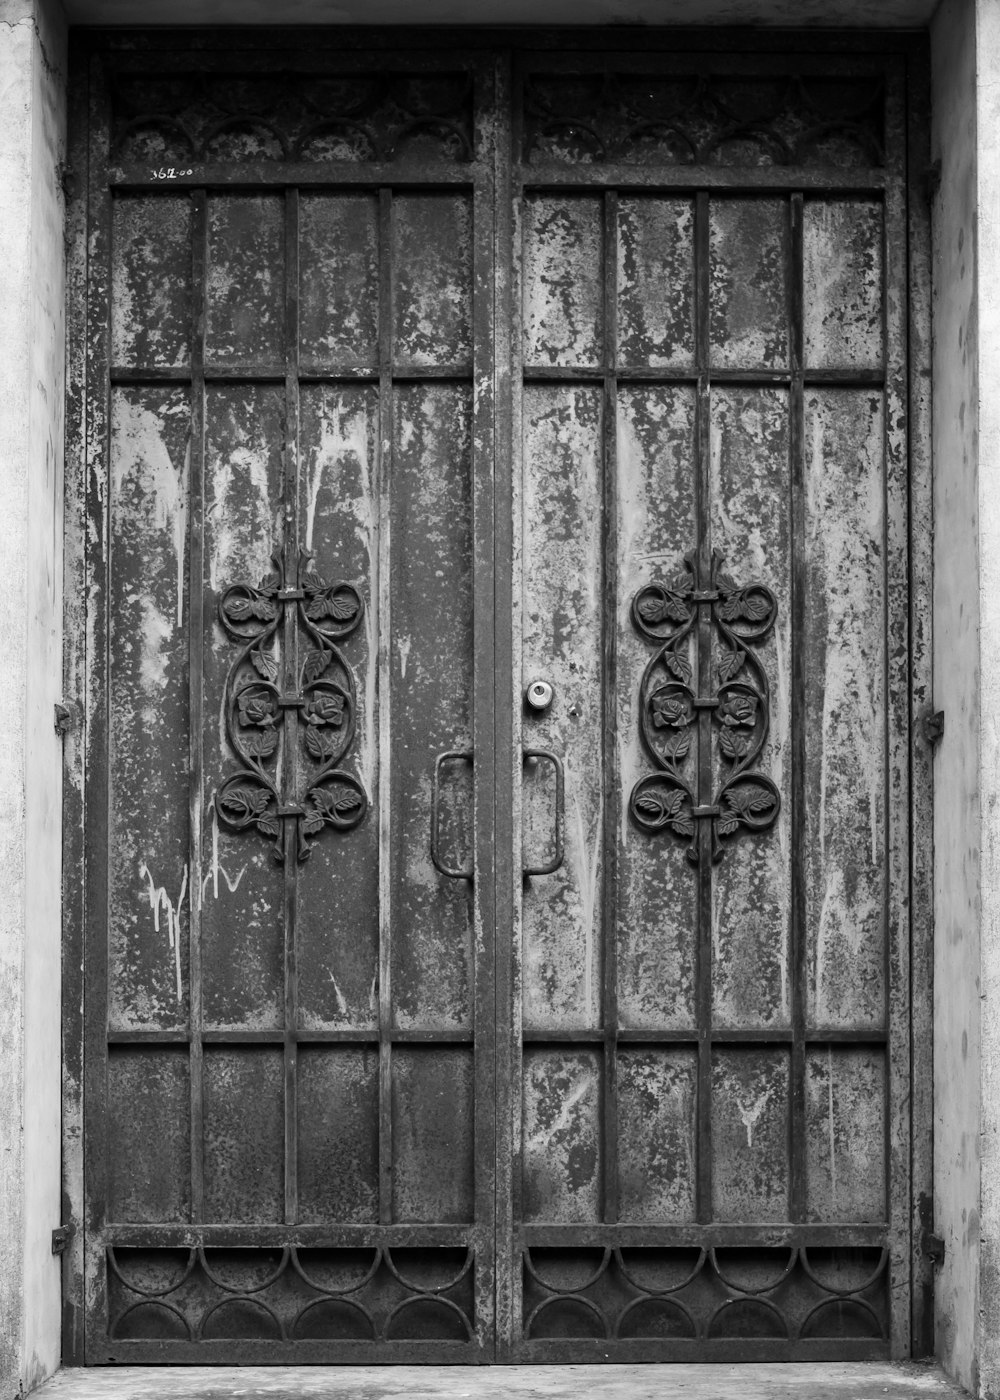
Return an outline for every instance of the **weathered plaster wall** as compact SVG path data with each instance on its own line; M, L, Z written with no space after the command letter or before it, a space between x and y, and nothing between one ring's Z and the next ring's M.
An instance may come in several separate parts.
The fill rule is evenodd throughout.
M980 882L978 488L977 465L978 406L976 220L975 0L943 0L932 25L932 157L941 161L941 182L933 207L933 331L935 508L935 705L946 712L946 732L935 759L935 1224L946 1245L937 1288L936 1345L947 1371L975 1391L979 1263L979 1087L977 1069L980 1038L979 965Z
M998 0L977 0L977 145L979 380L982 390L979 407L980 656L980 794L982 821L981 883L981 1053L980 1318L979 1365L981 1394L989 1400L1000 1398L1000 721L1000 432L1000 285L1000 10Z
M0 0L0 262L4 293L0 300L0 566L6 593L0 617L0 712L3 721L0 745L0 1092L0 1400L28 1390L56 1368L59 1358L59 1266L50 1249L51 1231L60 1219L59 1083L60 1079L60 745L51 721L61 673L60 519L63 371L63 217L59 178L64 126L65 22L57 0Z

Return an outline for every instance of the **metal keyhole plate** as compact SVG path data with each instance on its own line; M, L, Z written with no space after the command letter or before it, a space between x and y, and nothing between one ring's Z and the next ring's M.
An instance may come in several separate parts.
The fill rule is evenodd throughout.
M553 696L553 688L548 682L537 680L528 685L526 692L526 700L529 707L540 712L548 709L552 702Z

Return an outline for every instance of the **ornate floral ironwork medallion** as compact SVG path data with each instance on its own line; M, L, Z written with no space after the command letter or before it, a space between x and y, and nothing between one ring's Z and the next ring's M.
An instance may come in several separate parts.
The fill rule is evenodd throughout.
M308 567L312 554L301 549L290 577L281 548L272 555L275 571L266 575L257 586L241 582L228 587L219 598L218 613L223 628L241 647L228 672L225 696L226 732L241 769L223 782L214 798L219 820L233 830L255 829L274 840L276 860L285 859L284 823L295 821L297 859L307 859L315 836L327 825L342 831L356 827L367 813L368 799L357 778L337 766L351 745L355 730L356 696L354 677L338 645L357 628L363 613L363 599L355 586L345 582L329 583Z
M722 558L713 552L706 587L699 587L697 554L685 556L685 570L666 584L648 583L636 593L632 605L632 619L639 633L659 647L645 668L640 690L641 735L658 771L636 782L630 798L630 815L643 830L655 832L667 829L688 842L688 858L694 863L701 861L700 823L711 822L711 859L720 859L724 840L744 830L764 831L774 824L780 809L780 793L770 777L753 770L769 731L769 686L765 669L753 650L772 632L778 608L771 590L759 583L741 585L721 569Z

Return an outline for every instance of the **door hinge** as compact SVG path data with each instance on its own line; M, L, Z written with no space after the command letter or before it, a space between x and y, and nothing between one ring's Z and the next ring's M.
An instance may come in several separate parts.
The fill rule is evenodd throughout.
M68 734L76 726L76 712L74 706L58 701L54 706L54 724L56 732L61 736Z
M943 737L945 716L944 710L924 714L922 726L924 735L927 742L932 745L936 744Z
M71 1224L58 1227L52 1231L51 1244L51 1251L53 1255L60 1255L65 1252L74 1233L74 1228Z

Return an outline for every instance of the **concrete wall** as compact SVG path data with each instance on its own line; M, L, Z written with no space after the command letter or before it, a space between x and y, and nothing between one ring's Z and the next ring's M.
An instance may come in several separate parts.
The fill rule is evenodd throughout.
M938 1351L948 1371L973 1391L976 1383L979 1247L979 1088L977 1072L980 1035L979 969L980 869L979 701L978 460L978 366L976 218L975 0L942 0L932 27L932 157L941 162L941 182L933 207L933 337L935 498L935 706L946 711L946 735L935 758L935 1228L945 1241L945 1258L938 1277L936 1330Z
M0 270L0 573L5 585L0 620L0 1055L0 1400L28 1390L56 1368L59 1358L60 1270L51 1253L51 1230L60 1223L60 954L61 752L51 719L61 677L60 521L63 376L63 214L59 175L64 145L65 23L57 0L0 0Z
M1000 722L1000 402L995 387L1000 381L1000 2L996 0L943 0L932 24L933 98L932 154L941 162L941 182L933 208L935 544L935 705L947 714L935 772L935 1224L946 1245L936 1296L937 1351L949 1372L983 1400L1000 1399Z
M981 1121L979 1369L981 1394L989 1400L1000 1398L1000 396L1000 98L1000 3L996 0L977 0L977 148L979 412L978 482L980 551L980 795L982 827L980 953L981 977L980 1091Z

